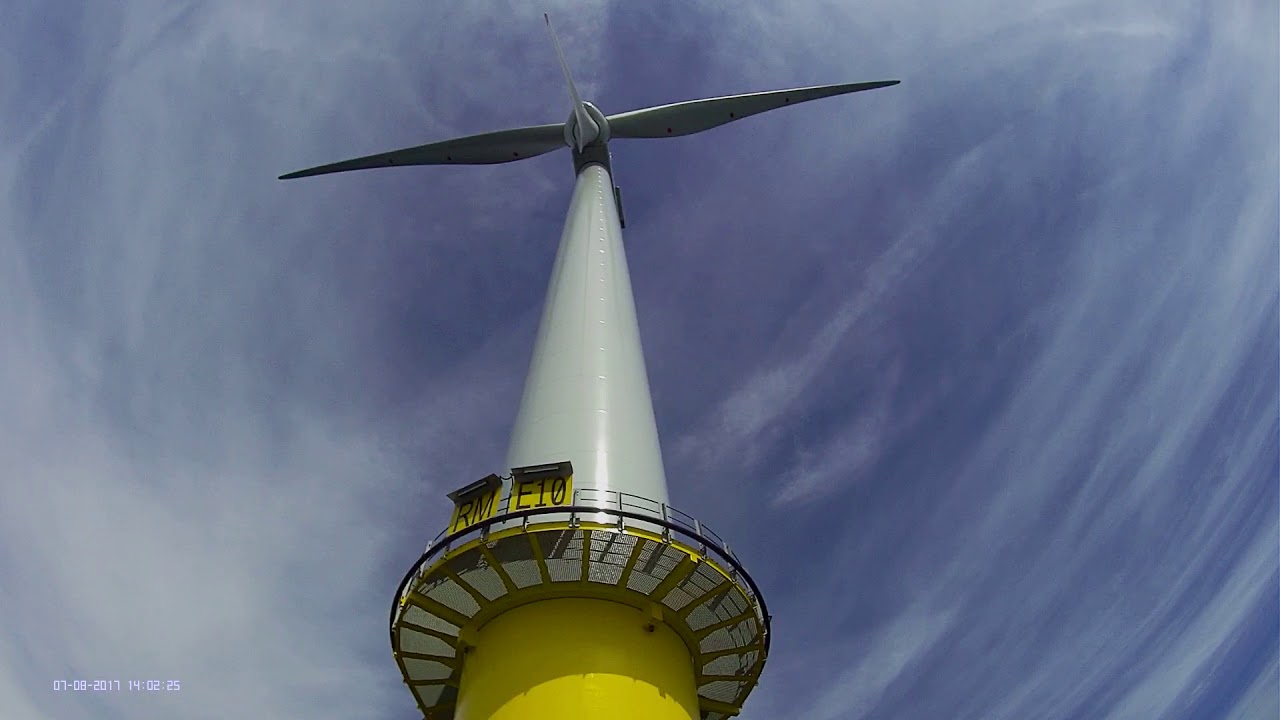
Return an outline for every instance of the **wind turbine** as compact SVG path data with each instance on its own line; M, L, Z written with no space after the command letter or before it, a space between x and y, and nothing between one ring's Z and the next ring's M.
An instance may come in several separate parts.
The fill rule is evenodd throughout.
M577 176L506 461L511 476L490 475L448 494L455 504L449 526L434 539L398 588L389 619L393 655L427 720L539 720L543 718L608 718L612 720L718 720L737 714L759 677L768 653L770 619L763 597L727 544L696 519L670 506L622 240L623 214L620 190L612 183L610 140L670 138L696 133L766 111L827 97L896 85L896 80L807 87L694 100L608 115L580 98L549 17L544 15L573 106L566 122L486 133L353 159L282 175L284 179L390 166L506 163L569 147Z

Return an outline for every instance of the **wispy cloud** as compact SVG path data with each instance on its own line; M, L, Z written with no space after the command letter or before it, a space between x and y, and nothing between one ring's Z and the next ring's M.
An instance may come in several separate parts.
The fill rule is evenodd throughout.
M844 324L857 300L836 303L805 341L762 353L729 384L718 404L676 447L706 470L782 467L776 498L790 500L821 487L844 490L802 521L776 520L813 559L802 567L765 571L779 587L804 587L805 601L785 592L777 617L814 617L779 632L778 673L787 687L762 686L764 714L806 709L817 717L1183 717L1236 703L1226 667L1271 672L1247 659L1250 652L1274 653L1274 639L1245 642L1241 631L1275 608L1276 561L1274 364L1277 309L1275 87L1256 94L1223 79L1257 63L1274 70L1272 30L1247 32L1248 12L1234 5L1209 15L1166 16L1176 32L1153 33L1147 46L1113 48L1118 57L1056 44L1060 27L1088 27L1083 7L1022 17L1017 37L991 32L992 52L970 57L964 67L934 67L911 127L956 129L932 150L946 153L945 168L917 194L929 250L881 271L887 286L860 285L885 318ZM886 419L874 401L846 409L815 454L835 470L814 474L813 459L788 447L789 433L763 433L770 423L795 423L826 394L841 393L864 345L885 344L910 367L890 384L935 389L939 372L954 373L946 390L888 440L868 418ZM954 346L952 362L923 363L902 339L920 334L892 324L903 315L956 317L975 338ZM948 596L961 620L941 639L926 630L937 625L888 610ZM1016 241L1034 249L1039 261L1027 274L973 274L990 252L1017 259ZM929 104L932 89L977 74L993 88L949 97L949 108ZM899 617L931 641L869 642ZM991 307L985 319L950 309L903 310L939 298L957 305ZM855 461L876 450L877 476L864 478ZM803 656L823 670L806 679ZM1120 77L1108 77L1100 66L1123 66Z
M918 604L904 610L900 615L879 629L869 643L850 645L847 654L857 658L830 681L828 689L812 700L808 711L802 717L806 720L827 720L864 718L871 714L890 685L921 660L951 627L957 616L956 608L937 611Z
M437 99L487 76L463 63L487 22L481 14L457 14L436 25L417 8L389 3L351 13L333 7L190 6L132 4L11 13L3 31L6 68L0 94L15 111L0 121L9 142L0 153L0 324L6 335L0 358L0 546L0 596L12 641L0 655L0 707L14 717L402 716L412 708L386 648L385 619L395 581L442 518L437 494L501 454L491 393L518 394L518 379L495 378L492 341L442 331L423 349L386 348L386 317L412 310L388 281L421 269L411 284L453 288L466 280L425 251L418 231L358 183L283 187L273 177L296 166L482 128ZM480 218L521 203L518 193L463 193L455 176L438 208ZM582 33L601 21L598 8L559 22L581 54L600 52ZM120 693L54 692L54 680L121 680ZM509 106L494 122L541 110L510 76ZM451 43L451 66L418 73L421 49ZM466 237L437 226L429 238L437 253L468 244ZM128 691L128 679L180 681L180 692ZM401 362L410 353L435 370L433 378L406 378ZM528 48L549 51L530 16ZM492 86L461 93L490 103ZM448 86L427 94L420 86L431 79Z
M776 621L772 658L743 718L1259 717L1276 714L1277 525L1278 202L1276 10L1251 3L981 3L821 3L780 10L565 5L550 8L581 89L607 112L712 93L895 76L902 86L735 123L699 138L617 146L614 161L628 201L628 251L675 501L724 533L765 589ZM274 176L307 165L473 132L564 119L568 101L537 13L498 5L437 11L390 0L370 6L154 3L29 5L7 11L0 40L0 595L9 643L0 649L0 707L15 717L414 716L387 649L385 621L395 583L444 518L443 491L500 468L571 178L564 155L505 166L363 173L284 184ZM179 693L54 693L54 679L179 679Z

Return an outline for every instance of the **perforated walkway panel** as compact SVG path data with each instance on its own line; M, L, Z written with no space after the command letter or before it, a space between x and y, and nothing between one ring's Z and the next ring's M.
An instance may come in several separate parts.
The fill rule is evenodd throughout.
M677 532L663 535L618 523L530 523L512 528L489 534L479 527L472 537L452 538L448 544L431 547L403 582L390 617L393 655L427 720L452 719L469 633L508 609L530 602L557 597L592 597L624 602L657 617L684 639L694 663L702 719L719 720L736 715L761 674L768 652L768 614L754 584L725 547L672 525ZM599 517L599 509L591 508L591 517ZM556 508L558 515L564 517L566 508Z

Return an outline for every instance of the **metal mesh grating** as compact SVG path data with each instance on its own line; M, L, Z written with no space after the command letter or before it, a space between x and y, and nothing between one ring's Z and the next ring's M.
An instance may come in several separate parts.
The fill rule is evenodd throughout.
M581 551L582 538L580 532L576 530L564 530L562 531L543 532L537 534L539 545L546 559L567 557L571 548L576 548L577 552Z
M731 675L740 670L740 666L739 657L735 655L716 657L702 666L701 673L705 675Z
M583 540L580 532L571 530L562 532L550 542L542 546L545 554L545 563L552 582L569 582L581 580L581 572Z
M635 567L640 568L645 567L653 555L661 546L661 545L647 539L637 538L637 542L640 546L639 553Z
M733 681L715 681L699 686L698 691L700 696L710 699L728 703L736 699L741 683Z
M411 680L440 680L447 679L452 673L452 668L435 661L412 658L401 658L406 670Z
M611 566L623 569L627 565L628 556L624 555L610 553L600 556L599 560L593 561L599 564Z
M513 535L504 537L490 543L489 553L504 567L513 562L524 560L532 560L533 554L528 537L523 535Z
M657 586L659 581L655 578L647 573L634 570L627 580L627 587L632 590L648 595Z
M686 554L672 546L663 545L660 552L655 554L657 556L650 559L650 563L645 566L646 571L656 575L665 576L671 572Z
M581 576L581 563L580 559L550 559L546 561L549 576L553 582L571 582L579 580Z
M701 640L699 644L700 651L705 652L714 652L738 646L727 630L720 629L711 633Z
M731 652L702 662L695 653L694 664L700 676L741 676L731 681L706 679L697 691L704 702L721 702L738 708L759 674L764 660L754 593L723 563L723 557L706 554L712 543L690 545L677 538L661 541L635 534L633 528L591 525L584 517L585 527L530 526L488 541L486 553L475 543L458 548L453 556L445 545L443 558L413 571L417 592L473 621L491 602L504 603L511 585L518 589L544 587L544 582L556 583L572 597L577 593L572 584L589 581L607 595L609 586L624 591L620 583L624 570L629 569L624 589L660 603L670 611L666 622L682 625L685 632L697 632L732 619L738 619L733 627L720 627L700 638L696 646L699 653ZM399 656L398 661L408 680L458 680L459 662L452 637L441 638L403 627L406 622L456 635L460 629L411 602L393 611L396 651L458 659L441 661ZM425 716L434 720L452 720L458 689L442 682L438 685L412 686ZM726 713L707 710L698 714L702 719L728 720ZM671 574L680 567L680 582ZM521 602L524 592L509 600ZM653 592L660 585L664 587L660 596ZM506 604L492 609L500 613Z
M449 561L449 566L468 584L480 592L489 600L493 600L505 594L506 588L495 570L490 566L478 550L473 550L457 558Z
M664 605L673 610L678 611L684 607L693 599L687 591L679 587L673 587L661 601Z
M724 577L709 563L699 563L697 568L687 579L686 584L697 589L693 594L700 595L706 593L717 587L722 586L725 582Z
M604 532L597 530L592 533L592 561L624 566L635 544L635 537L615 532Z
M593 563L589 565L589 575L588 580L594 582L612 585L617 585L621 577L623 568L619 565L599 563Z
M616 533L603 533L597 531L592 534L592 555L588 580L617 586L635 543L634 537Z
M645 550L649 550L638 561L635 566L636 571L651 575L657 574L662 570L663 562L667 548L665 545L657 544L647 541ZM674 562L668 564L667 571L674 566Z
M717 617L712 611L708 609L708 604L703 604L693 609L687 617L686 621L689 628L695 632L711 625L719 621Z
M489 600L494 600L506 594L506 587L494 569L486 566L478 568L459 574L463 581L475 588Z
M421 705L428 707L435 706L438 702L442 693L446 686L440 685L425 685L421 686L410 686Z
M744 595L739 591L728 595L723 598L721 603L716 610L716 614L719 619L723 620L740 615L750 607L750 603Z
M536 563L533 558L533 552L529 542L529 537L521 535L507 536L496 542L495 546L490 551L496 561L501 565L518 589L539 585L541 581L540 573Z
M424 594L431 599L436 601L449 608L470 617L479 610L479 606L475 599L450 578L446 578Z
M443 563L447 565L454 571L460 573L478 567L485 566L483 558L478 549L473 547L457 555L451 557Z
M541 584L541 576L535 560L523 560L508 564L504 564L504 569L517 587L521 589Z
M450 582L447 577L437 574L430 574L424 579L420 580L415 589L421 594L425 594L439 585L445 582Z
M403 622L409 622L424 627L456 635L459 629L457 626L429 613L419 606L410 604L406 608L403 618Z
M402 627L398 632L399 647L401 651L451 656L455 654L454 647L438 637L421 633Z
M749 644L755 639L757 629L756 620L753 618L748 618L730 629L730 636L735 640L735 644L739 646Z
M608 547L607 552L602 553L601 561L611 564L623 566L627 563L633 551L634 543L616 542Z

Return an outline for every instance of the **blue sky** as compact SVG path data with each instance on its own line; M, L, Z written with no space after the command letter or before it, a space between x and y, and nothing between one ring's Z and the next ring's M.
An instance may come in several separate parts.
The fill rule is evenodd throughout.
M1280 711L1280 381L1280 100L1275 2L817 2L796 6L667 3L435 4L400 2L17 2L0 9L0 606L0 708L5 718L417 717L389 653L385 621L397 581L448 517L444 492L501 468L573 179L567 152L509 165L365 172L281 183L276 175L315 164L472 133L564 120L569 102L538 12L551 11L582 94L608 113L698 97L813 84L897 78L902 86L790 108L680 139L612 143L616 180L626 194L627 250L673 502L727 537L766 594L774 620L773 655L742 718L1275 718ZM179 679L178 693L54 693L55 679Z

